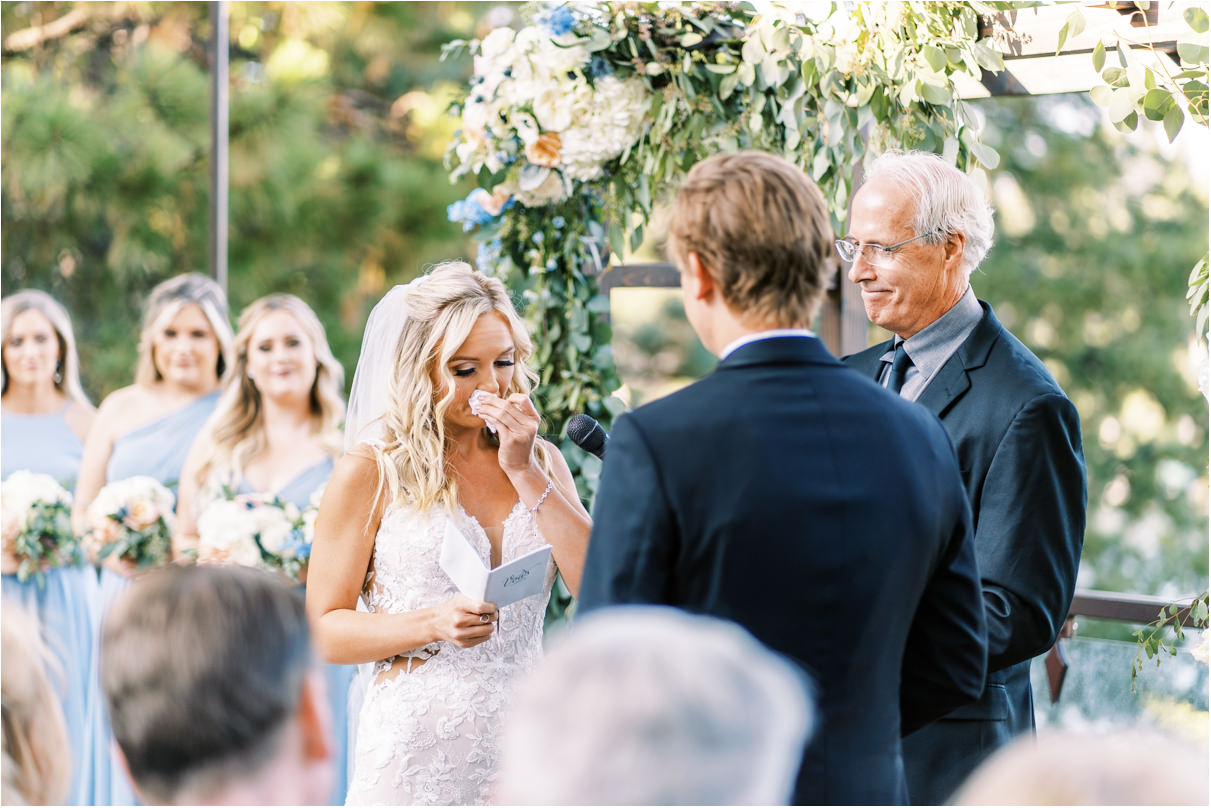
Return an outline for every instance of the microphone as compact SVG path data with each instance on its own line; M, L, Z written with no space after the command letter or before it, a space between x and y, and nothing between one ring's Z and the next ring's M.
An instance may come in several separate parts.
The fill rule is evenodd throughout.
M593 418L586 414L577 414L570 419L567 425L567 435L575 443L584 450L603 460L609 437L601 425Z

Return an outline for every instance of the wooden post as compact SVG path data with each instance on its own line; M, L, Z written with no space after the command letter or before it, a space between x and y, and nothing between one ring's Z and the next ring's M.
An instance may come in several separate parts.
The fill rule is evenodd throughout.
M228 101L229 81L229 14L226 0L210 3L210 16L212 27L210 46L211 87L210 108L211 140L209 225L209 267L211 276L226 292L228 283L227 271L228 179L228 141L229 119Z

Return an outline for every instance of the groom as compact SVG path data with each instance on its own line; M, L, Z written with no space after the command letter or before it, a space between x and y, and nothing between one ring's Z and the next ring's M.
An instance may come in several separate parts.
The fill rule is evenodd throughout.
M887 804L907 802L900 737L980 695L985 671L986 629L966 498L953 450L939 422L922 408L903 401L837 362L808 328L823 296L833 235L821 193L799 168L769 153L745 152L715 156L694 166L680 189L670 221L669 253L679 269L686 315L703 343L722 360L711 375L672 395L640 408L616 421L595 505L594 523L580 594L581 611L618 603L659 603L735 621L804 668L814 680L821 722L805 753L793 799L805 804Z

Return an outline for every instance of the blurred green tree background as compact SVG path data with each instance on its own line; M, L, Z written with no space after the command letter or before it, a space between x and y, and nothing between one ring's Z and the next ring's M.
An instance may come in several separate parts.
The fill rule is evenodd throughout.
M469 76L470 63L439 61L441 47L450 39L473 36L488 6L460 3L311 3L231 2L229 292L233 319L242 306L269 292L293 292L313 306L325 324L335 353L352 375L366 312L389 286L411 278L434 261L473 256L459 226L447 221L446 206L470 190L452 185L441 161L456 123L444 113L451 93ZM209 132L208 40L211 30L207 3L21 3L0 7L2 29L3 283L5 293L29 286L47 289L67 305L75 321L86 388L96 400L132 380L141 301L155 283L180 271L207 271Z
M1089 473L1091 507L1080 586L1177 596L1207 587L1207 405L1195 383L1193 323L1184 303L1186 273L1207 247L1207 182L1141 138L1125 139L1083 95L980 101L988 122L984 138L1002 153L1001 166L988 177L997 212L998 242L972 285L1014 332L1046 361L1081 411ZM279 290L297 294L318 310L337 356L352 374L366 312L388 287L445 258L473 257L471 243L445 213L471 187L450 185L441 159L457 122L444 114L449 97L471 75L469 62L438 60L443 43L486 33L519 13L516 3L231 3L230 295L233 313L258 296ZM206 42L211 30L206 3L18 3L2 5L2 282L5 295L29 285L50 291L67 305L75 320L87 390L97 399L132 380L141 298L151 286L174 273L206 269L209 134ZM614 292L615 352L633 405L708 372L714 364L685 323L676 294L625 290Z

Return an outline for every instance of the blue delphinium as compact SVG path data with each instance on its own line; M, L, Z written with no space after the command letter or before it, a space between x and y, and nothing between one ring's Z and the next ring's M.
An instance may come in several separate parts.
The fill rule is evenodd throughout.
M489 242L483 242L479 244L476 260L477 267L480 271L490 275L495 271L500 260L502 252L502 240L498 237Z
M545 15L541 22L549 29L554 36L559 36L569 32L573 29L575 21L574 15L571 9L565 5L561 5Z
M591 58L586 70L587 75L590 80L594 80L610 72L609 64L601 55L597 54Z
M455 222L462 222L464 232L468 232L475 227L486 224L494 219L470 194L466 199L454 202L447 207L448 220Z

